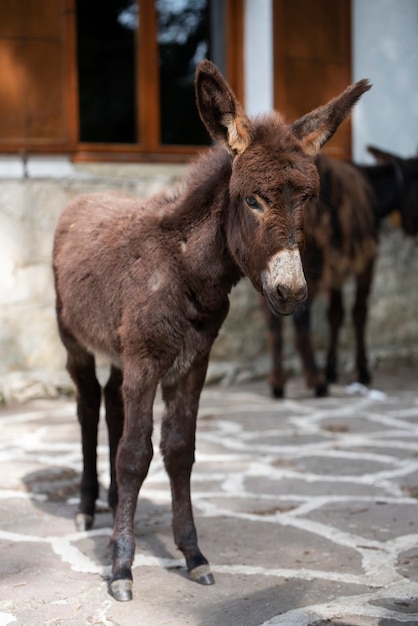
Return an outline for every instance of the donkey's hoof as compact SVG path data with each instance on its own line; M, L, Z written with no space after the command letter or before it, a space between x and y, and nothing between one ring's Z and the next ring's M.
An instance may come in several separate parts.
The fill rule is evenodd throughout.
M111 594L116 601L122 602L131 601L133 597L132 590L132 580L128 579L120 579L110 582L110 588Z
M215 580L208 564L204 564L197 567L189 571L189 576L191 580L200 584L205 585L211 585L215 583Z
M87 514L79 512L76 516L75 519L75 523L77 531L84 531L91 530L94 520L94 516Z
M271 390L272 396L273 398L278 399L283 399L285 395L284 387L282 386L272 386Z
M372 378L370 374L367 370L363 370L359 375L357 381L358 382L363 385L366 386L367 386L371 383L372 379Z
M325 384L321 384L317 386L315 390L315 394L317 398L327 397L328 395L328 386Z

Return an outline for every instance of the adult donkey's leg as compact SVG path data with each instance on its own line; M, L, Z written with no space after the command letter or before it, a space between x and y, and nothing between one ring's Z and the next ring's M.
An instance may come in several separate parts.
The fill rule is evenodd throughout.
M260 304L267 324L268 334L269 353L271 358L271 372L269 378L269 382L273 397L278 398L283 398L285 393L286 375L283 366L283 322L280 316L273 315L268 306L264 297L260 298Z
M374 263L372 260L362 273L356 276L356 295L352 313L355 334L356 346L356 356L357 380L364 385L371 383L371 375L368 366L368 360L367 355L365 334L368 309L368 299L371 287Z
M162 424L161 447L166 469L170 479L172 495L173 524L173 532L176 545L184 554L190 578L200 584L209 585L215 583L207 560L199 549L196 530L193 517L190 490L190 479L194 459L196 420L201 390L204 383L207 367L207 359L203 359L200 363L195 365L189 375L181 380L176 384L162 384L162 394L166 407Z
M125 420L123 434L118 446L116 458L116 472L118 496L113 535L111 540L113 565L110 589L114 598L119 601L127 601L132 599L132 564L135 550L134 519L139 490L147 474L153 454L152 438L153 422L152 411L155 394L158 383L158 375L151 362L131 359L129 364L124 365L122 388Z
M310 304L298 308L293 315L293 319L295 327L296 339L296 346L302 361L307 387L315 390L316 397L322 397L326 396L328 391L324 375L319 369L316 362L312 338L311 327L311 311Z
M123 376L121 370L112 365L109 379L104 389L104 394L106 414L106 420L108 429L109 441L110 473L110 484L108 492L108 502L113 514L115 514L118 498L116 476L116 456L119 443L123 431L124 417L124 413L122 393L122 384Z
M83 462L83 467L80 490L80 498L79 511L76 516L76 525L78 530L89 530L93 525L95 510L95 504L99 491L99 487L97 475L97 440L101 395L101 388L95 374L95 364L94 357L73 340L69 341L68 336L65 344L67 348L67 369L76 387L77 403L77 414L81 429Z
M330 328L329 346L327 356L326 375L328 382L336 382L338 377L338 372L337 353L339 333L344 317L344 310L343 306L342 293L341 289L333 288L330 291L327 315Z

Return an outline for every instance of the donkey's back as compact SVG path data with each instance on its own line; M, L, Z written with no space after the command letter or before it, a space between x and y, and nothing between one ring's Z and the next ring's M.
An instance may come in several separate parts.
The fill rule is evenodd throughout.
M306 247L305 254L309 255L311 246L320 248L323 261L313 268L310 264L307 268L315 282L320 282L322 289L328 290L334 287L339 288L350 274L359 275L375 257L377 253L377 240L378 232L375 211L375 200L372 188L367 180L352 163L336 160L321 154L316 159L320 180L320 194L318 199L308 204L305 211L305 227Z
M156 244L158 237L157 223L150 207L133 198L113 192L80 195L65 208L57 224L53 254L60 330L71 333L84 345L107 355L115 362L120 360L121 341L120 336L123 310L132 298L147 300L152 292L145 278L152 248L153 266L162 268L164 257L169 256L169 250ZM145 277L133 292L130 286L135 266L140 261Z

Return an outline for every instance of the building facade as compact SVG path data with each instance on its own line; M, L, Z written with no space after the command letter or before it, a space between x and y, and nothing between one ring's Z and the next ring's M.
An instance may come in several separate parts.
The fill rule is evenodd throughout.
M52 235L56 220L65 203L79 191L119 188L143 197L180 178L189 159L209 142L195 110L193 88L194 66L207 55L219 65L248 112L255 115L277 107L291 121L342 91L348 83L367 76L374 88L359 102L351 121L346 121L326 149L331 156L367 161L366 145L370 143L406 156L415 154L418 142L418 86L415 75L418 64L418 0L196 0L0 0L0 263L3 279L0 301L0 372L19 370L55 370L63 367L64 357L56 332L50 260ZM412 345L418 338L417 303L405 293L405 262L418 268L418 254L414 242L402 240L403 254L392 264L382 261L392 279L377 281L382 294L376 296L372 341L378 349L381 344ZM214 358L252 361L266 350L263 325L254 291L245 283L233 294L231 315L215 348ZM409 318L402 335L391 335L383 310L390 310L393 298L404 298ZM397 231L382 247L392 254L401 236ZM397 287L386 293L389 284ZM318 321L319 334L325 331Z

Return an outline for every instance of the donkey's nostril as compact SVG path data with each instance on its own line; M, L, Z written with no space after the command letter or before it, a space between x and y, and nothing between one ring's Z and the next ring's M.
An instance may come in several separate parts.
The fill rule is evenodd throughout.
M286 296L285 295L281 289L282 288L278 287L276 288L277 294L279 301L284 302L286 300Z
M305 301L307 299L308 293L308 288L306 282L305 285L299 289L299 290L296 294L296 299L301 302Z
M307 299L308 291L306 283L298 288L288 288L282 285L276 287L276 291L278 300L283 303L292 300L298 302L302 302Z

